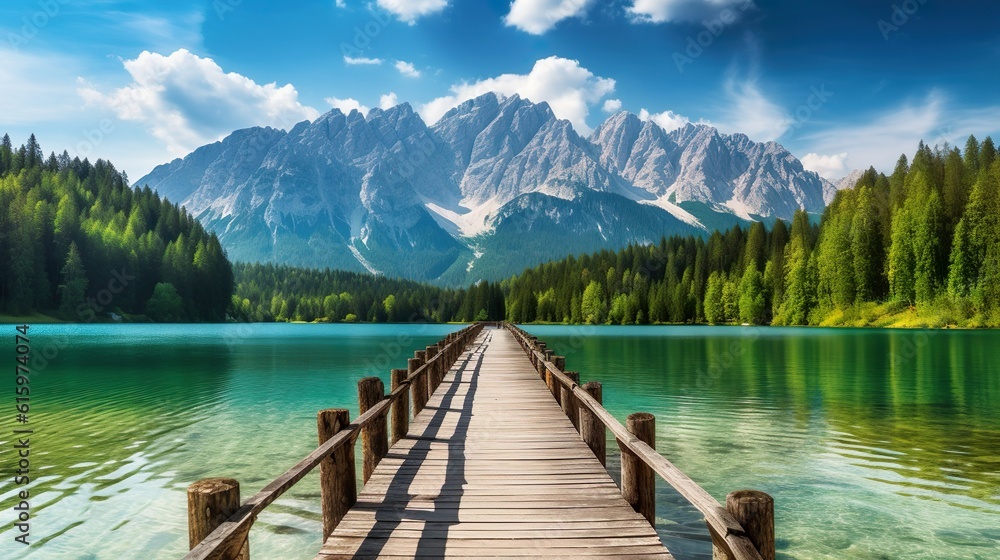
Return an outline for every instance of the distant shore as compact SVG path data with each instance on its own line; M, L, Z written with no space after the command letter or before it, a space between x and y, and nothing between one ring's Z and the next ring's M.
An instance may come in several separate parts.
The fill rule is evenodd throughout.
M658 323L633 325L572 323L558 322L532 322L519 324L531 326L637 326L641 327L662 326L671 326L792 327L833 328L907 329L956 330L986 330L990 328L974 325L938 322L936 316L923 317L912 308L902 312L892 313L877 317L867 317L859 315L855 312L833 314L818 325L756 325L729 323L710 324L706 323ZM27 315L0 314L0 324L179 324L177 323L159 323L148 320L115 321L109 318L100 318L89 322L68 321L52 315L37 312ZM322 324L365 325L382 324L386 325L399 324L417 324L405 322L401 323L336 322L320 321L281 321L248 323L234 321L215 324L264 324L277 323L300 324ZM468 324L461 322L449 322L445 323L420 323L425 324L453 325Z

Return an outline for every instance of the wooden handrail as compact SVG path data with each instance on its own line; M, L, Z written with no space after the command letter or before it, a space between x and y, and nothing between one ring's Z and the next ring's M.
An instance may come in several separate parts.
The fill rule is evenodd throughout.
M452 342L446 344L442 341L442 350L410 375L395 389L384 396L382 400L357 417L353 422L318 447L295 465L244 502L241 507L196 545L184 556L184 560L224 560L237 557L257 516L327 458L344 445L354 445L363 428L387 415L394 401L409 389L411 381L427 374L436 363L446 361L449 356L457 357L458 352L444 351L463 348L470 343L469 335L478 333L482 326L482 322L465 327L451 335Z
M715 544L721 548L734 560L762 560L761 554L747 536L745 530L738 520L710 494L654 449L636 437L584 389L555 365L552 361L546 359L546 353L534 349L534 342L526 331L510 323L502 325L513 333L527 353L543 367L549 377L571 392L580 404L585 407L609 430L614 434L619 444L637 457L655 472L700 512L704 515Z

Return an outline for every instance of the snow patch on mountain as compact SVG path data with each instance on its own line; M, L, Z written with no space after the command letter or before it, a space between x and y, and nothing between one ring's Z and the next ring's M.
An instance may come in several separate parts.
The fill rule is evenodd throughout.
M659 207L665 210L682 221L700 229L706 229L704 225L692 214L686 210L670 201L670 194L654 199L639 200L640 203Z
M495 197L478 204L470 199L465 199L458 204L456 210L449 209L430 201L424 201L424 207L431 211L431 215L440 226L453 235L464 237L473 237L489 233L492 228L492 223L497 213L504 205Z

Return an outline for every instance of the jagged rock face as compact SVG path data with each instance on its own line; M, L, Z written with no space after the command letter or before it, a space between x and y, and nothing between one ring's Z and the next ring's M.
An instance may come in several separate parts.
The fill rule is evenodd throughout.
M522 194L543 189L554 182L585 184L596 190L612 190L623 187L621 179L604 169L593 146L577 134L567 121L556 119L547 103L534 104L515 95L502 100L492 93L464 103L446 114L432 130L453 148L455 166L453 177L459 182L463 198L474 206L490 200L503 204Z
M854 170L846 176L834 182L825 182L823 194L825 204L830 204L838 191L855 187L857 183L862 177L864 173L862 170Z
M312 122L300 123L287 132L264 127L241 130L184 158L159 166L140 181L188 208L219 235L232 258L369 271L458 284L485 277L496 279L521 270L524 266L576 252L615 247L634 241L653 241L665 234L705 231L698 221L676 204L692 203L747 219L776 216L788 219L797 208L818 212L831 185L807 170L777 143L754 143L743 135L725 135L706 125L689 125L668 133L654 123L623 112L612 116L585 139L566 121L557 119L547 104L490 93L460 104L429 128L409 105L345 114L335 109Z
M824 181L816 174L803 169L800 162L786 150L775 142L757 143L742 134L724 135L711 126L690 124L668 133L651 121L643 122L630 113L618 113L610 118L594 132L590 139L600 150L601 163L635 185L657 197L669 197L673 203L698 202L728 210L746 217L790 217L798 207L811 212L821 211L825 204L823 200Z

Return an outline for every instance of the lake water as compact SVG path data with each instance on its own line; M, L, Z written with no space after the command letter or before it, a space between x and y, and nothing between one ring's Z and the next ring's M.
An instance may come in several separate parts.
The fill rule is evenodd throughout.
M640 410L657 414L657 448L721 501L730 490L748 487L770 492L776 499L779 557L804 559L949 558L999 558L1000 547L1000 332L839 330L720 327L586 327L534 326L527 328L567 357L567 367L604 383L605 405L619 418ZM344 407L357 414L356 381L374 373L387 380L389 367L404 367L406 356L459 327L442 325L36 325L30 331L35 354L49 348L47 365L32 377L32 522L32 548L14 544L10 428L4 430L0 445L0 558L66 559L179 558L187 548L185 487L192 481L213 475L237 478L248 497L316 447L315 412L321 408ZM261 515L251 534L252 556L267 559L311 559L321 544L318 482L312 474ZM711 557L706 531L696 512L662 483L658 491L658 530L678 559ZM611 454L608 464L615 476L619 459ZM3 426L13 427L13 408Z

